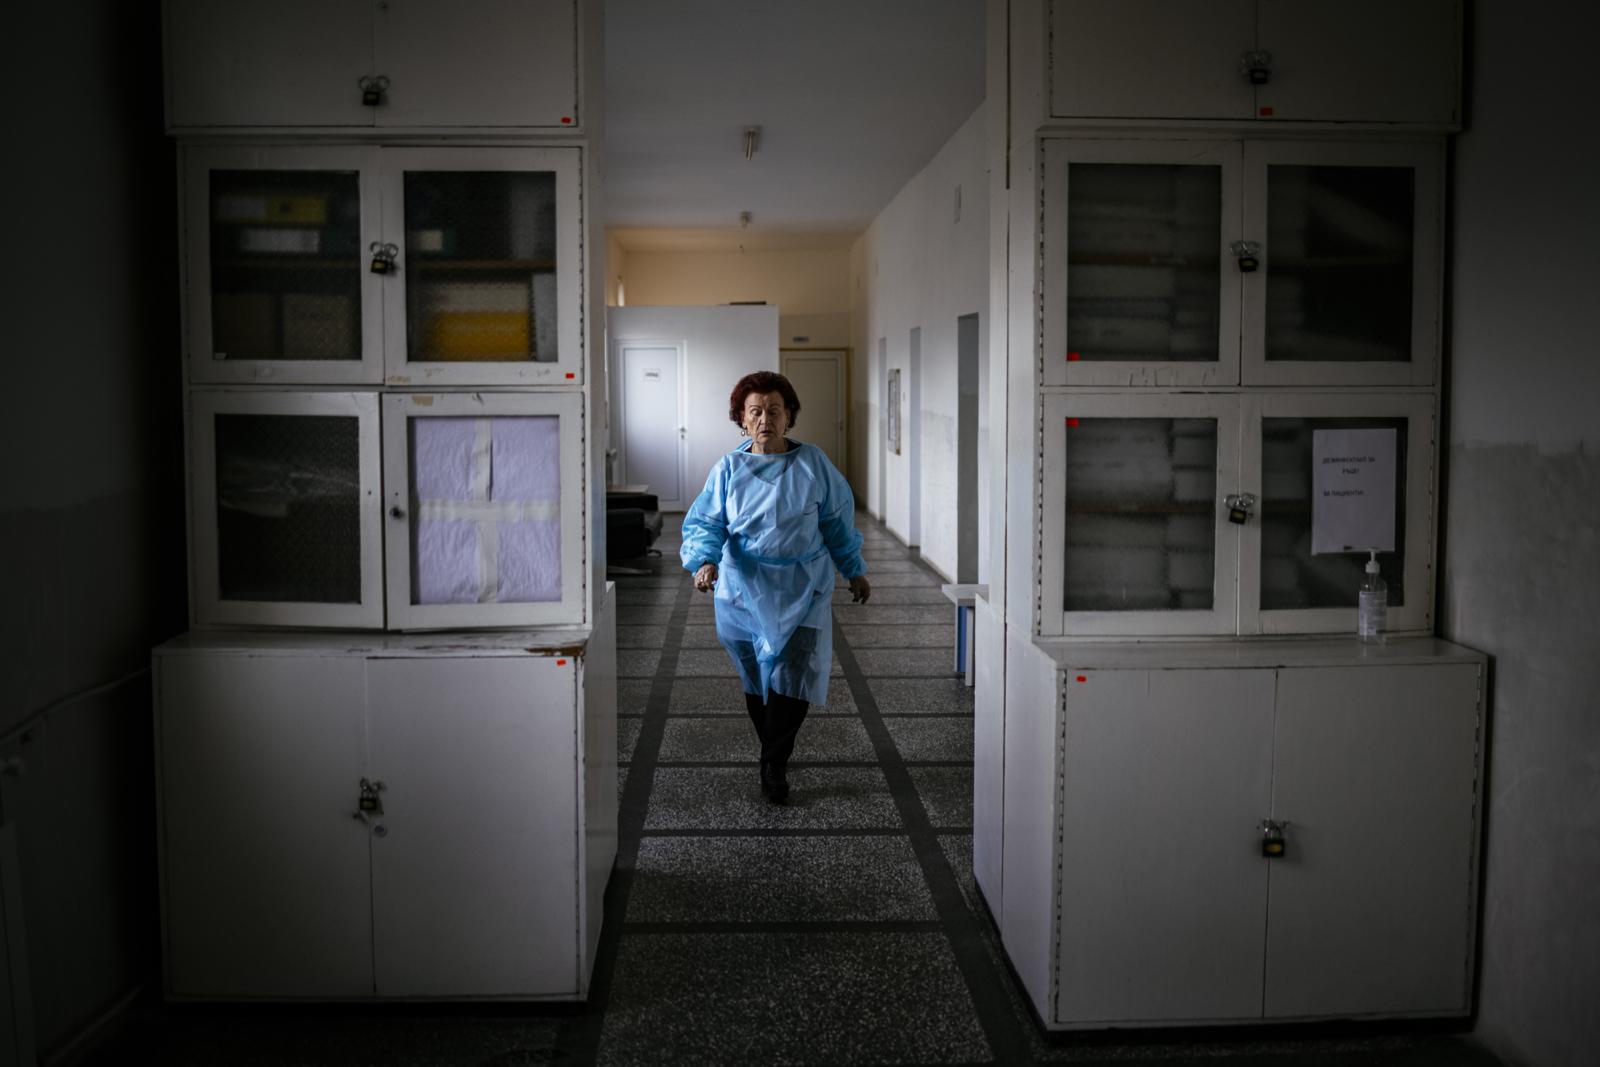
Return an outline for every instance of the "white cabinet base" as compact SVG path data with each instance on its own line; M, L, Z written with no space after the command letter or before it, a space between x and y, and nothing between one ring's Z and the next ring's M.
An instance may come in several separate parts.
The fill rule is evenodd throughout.
M362 634L189 634L155 650L160 857L167 994L174 999L581 999L586 995L599 934L601 899L616 851L614 593L609 590L600 628L415 637ZM363 782L371 785L377 804L363 811Z
M975 823L977 855L1000 854L999 898L986 886L1008 956L1049 1029L1256 1023L1305 1019L1464 1016L1471 1008L1480 791L1483 656L1442 641L1417 637L1364 648L1353 639L1118 643L1032 640L1007 633L1003 752L980 757L977 780L1004 783L999 830ZM1277 859L1264 856L1260 823L1287 820L1287 851Z

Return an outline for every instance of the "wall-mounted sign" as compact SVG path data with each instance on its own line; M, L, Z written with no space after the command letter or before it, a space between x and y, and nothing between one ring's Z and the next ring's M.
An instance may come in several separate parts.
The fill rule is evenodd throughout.
M1397 432L1392 428L1372 429L1314 430L1313 435L1313 554L1394 550L1396 521Z
M644 369L642 373L643 381L648 382L659 382L661 379L661 373L660 369Z

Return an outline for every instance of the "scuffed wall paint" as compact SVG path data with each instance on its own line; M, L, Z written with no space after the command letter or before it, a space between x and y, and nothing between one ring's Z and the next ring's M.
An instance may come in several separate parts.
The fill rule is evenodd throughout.
M1600 992L1600 917L1595 888L1600 882L1600 564L1600 458L1582 448L1549 455L1530 445L1460 445L1450 450L1448 554L1441 608L1443 635L1492 655L1491 744L1487 787L1479 1033L1500 1051L1529 1066L1570 1067L1592 1064L1600 1053L1600 1015L1592 1009Z

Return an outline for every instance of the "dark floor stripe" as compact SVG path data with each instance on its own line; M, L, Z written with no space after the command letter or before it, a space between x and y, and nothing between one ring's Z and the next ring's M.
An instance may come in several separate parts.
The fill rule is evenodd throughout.
M619 804L617 857L604 899L604 921L594 963L587 1005L582 1014L564 1020L556 1038L555 1059L584 1064L596 1062L623 926L621 917L625 915L637 865L638 850L648 810L653 775L665 728L683 633L694 591L687 574L682 574L667 625L666 635L646 703L627 778ZM660 565L671 574L677 561L665 558ZM627 610L618 604L619 623Z
M834 624L834 652L839 660L865 726L927 882L939 917L939 924L948 939L995 1061L1004 1064L1030 1062L1029 1053L1004 990L1005 976L995 967L938 838L945 830L933 826L909 773L879 712L867 678L861 671L845 632L836 617Z
M628 936L674 934L804 934L915 933L922 934L943 932L943 926L939 921L889 920L824 920L820 921L756 921L746 922L726 921L704 922L630 922L625 924Z

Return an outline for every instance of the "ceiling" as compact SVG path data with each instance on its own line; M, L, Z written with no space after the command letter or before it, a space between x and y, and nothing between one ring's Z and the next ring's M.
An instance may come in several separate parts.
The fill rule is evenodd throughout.
M977 109L984 96L984 0L606 0L606 211L611 231L628 250L837 247L849 244ZM754 157L744 159L743 129L753 124L761 127ZM738 222L741 211L752 213L747 228Z

